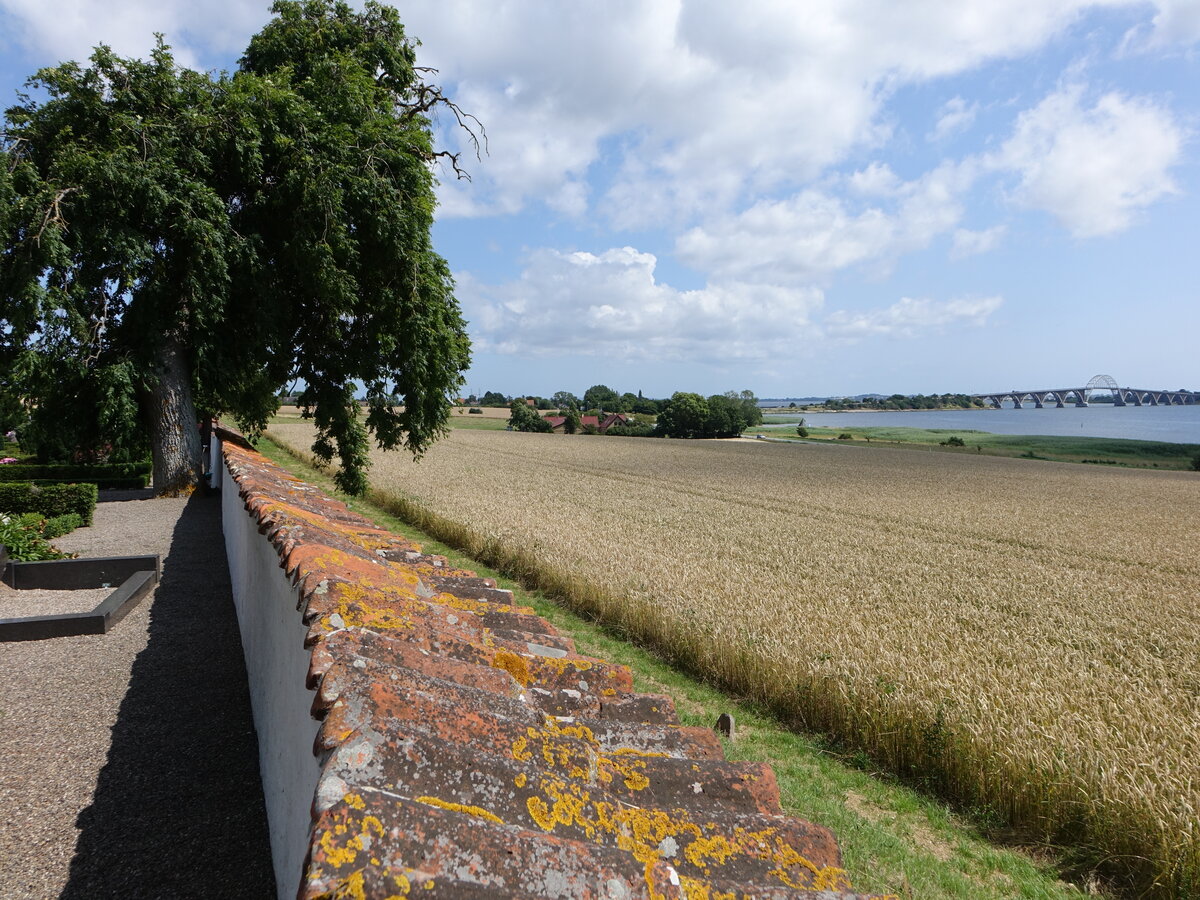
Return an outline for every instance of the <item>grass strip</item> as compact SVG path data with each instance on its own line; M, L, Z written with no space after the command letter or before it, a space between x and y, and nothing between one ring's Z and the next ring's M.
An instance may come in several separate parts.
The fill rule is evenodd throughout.
M493 578L564 633L574 638L579 651L631 667L638 691L671 695L685 724L712 727L720 713L730 713L737 723L736 740L724 744L729 759L767 761L776 770L786 811L834 829L856 890L924 898L1056 898L1081 896L1085 890L1060 880L1050 848L1031 848L1029 852L998 846L983 835L987 827L1000 828L1000 821L978 812L972 819L955 814L943 804L874 771L866 755L840 753L820 736L806 735L788 729L760 707L729 695L674 667L623 638L620 628L578 615L556 601L557 591L579 589L568 577L540 570L535 559L512 555L473 536L469 531L408 499L374 488L364 500L338 494L329 477L313 466L310 454L266 437L258 447L270 459L340 499L369 520L424 544L427 551L447 556L453 564ZM585 605L602 615L607 600L597 592ZM1093 896L1100 889L1094 884L1085 886Z
M928 429L898 426L857 426L831 427L807 425L807 440L837 441L840 435L849 434L854 442L868 442L873 447L903 447L955 453L977 454L1117 466L1168 469L1191 469L1200 451L1200 445L1128 439L1042 435L1017 435L999 434L969 429ZM794 427L758 426L746 432L747 436L760 435L799 440ZM952 436L963 440L963 447L946 444Z

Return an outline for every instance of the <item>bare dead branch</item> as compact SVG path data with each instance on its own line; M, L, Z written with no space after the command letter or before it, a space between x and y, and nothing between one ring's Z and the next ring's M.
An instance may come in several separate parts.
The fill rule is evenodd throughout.
M482 154L489 152L487 132L485 126L475 115L466 112L455 102L446 96L439 85L423 82L415 87L412 99L408 102L401 104L401 120L407 123L419 116L434 113L440 108L449 109L459 128L466 132L473 148L476 159L481 160ZM438 159L448 160L457 178L470 181L470 174L459 164L460 154L447 151L436 151L423 155L431 162ZM437 70L429 67L414 67L417 72L435 74Z
M34 239L35 245L40 246L40 240L46 229L52 224L65 225L66 221L61 209L61 201L69 194L75 191L75 187L68 187L57 191L50 205L47 209L41 225Z

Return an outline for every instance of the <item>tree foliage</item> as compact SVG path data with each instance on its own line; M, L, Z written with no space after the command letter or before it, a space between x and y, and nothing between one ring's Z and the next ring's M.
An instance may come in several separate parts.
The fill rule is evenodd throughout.
M568 408L573 408L577 411L582 408L582 401L577 396L570 392L566 391L557 391L552 395L551 400L554 405L561 410Z
M580 430L582 425L580 411L574 406L569 405L559 413L564 417L563 430L565 434L575 434Z
M510 415L508 423L514 430L529 432L552 432L552 426L545 418L541 416L535 407L531 406L522 398L515 398L510 405Z
M430 117L439 108L463 116L424 76L395 10L370 2L361 13L333 0L278 0L272 21L253 38L235 74L212 76L179 68L161 38L149 61L122 59L101 45L87 67L68 62L39 72L31 82L47 99L25 99L7 112L0 180L0 295L0 355L25 374L22 385L44 419L43 404L63 381L79 388L71 419L88 427L62 438L66 444L103 440L135 453L141 429L129 427L131 410L139 409L155 453L155 486L160 492L188 490L199 474L199 446L190 435L199 409L232 416L253 434L264 428L283 384L302 381L298 403L317 423L316 456L340 461L339 486L354 493L364 490L370 432L383 447L403 447L418 456L442 433L470 351L447 265L429 243L434 207L432 162L452 157L433 148ZM367 393L365 418L355 398L356 383Z
M731 391L706 398L692 392L676 392L659 415L657 425L658 432L668 437L687 438L713 438L734 437L740 435L745 429L762 423L762 415L754 394L748 390L740 392Z
M603 384L599 384L588 388L583 397L583 408L588 409L602 409L610 412L617 411L620 404L620 398L616 391Z

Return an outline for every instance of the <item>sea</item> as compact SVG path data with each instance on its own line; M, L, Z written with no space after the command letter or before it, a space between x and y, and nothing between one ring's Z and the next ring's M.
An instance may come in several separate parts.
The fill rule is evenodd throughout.
M827 427L910 427L928 429L974 430L1002 434L1072 436L1122 438L1180 443L1200 444L1200 405L1119 407L1108 404L1095 404L1081 408L1074 407L1037 409L1029 405L1017 410L1009 404L1001 409L828 412L798 412L785 416L792 419L803 415L808 425ZM764 415L764 425L785 417L780 415Z

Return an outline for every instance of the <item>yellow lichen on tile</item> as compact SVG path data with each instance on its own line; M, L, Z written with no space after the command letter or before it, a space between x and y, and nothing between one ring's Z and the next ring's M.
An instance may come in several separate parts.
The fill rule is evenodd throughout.
M704 881L687 877L681 877L681 884L686 900L752 900L748 895L743 894L739 896L736 892L727 892L714 890L711 885Z
M503 825L505 823L499 817L484 808L446 801L430 796L415 797L416 801L422 803L451 811L462 813Z
M514 759L522 762L526 762L532 759L532 751L527 750L528 744L528 738L522 737L513 742L511 749L511 753Z
M777 836L771 836L775 839L771 855L777 867L769 873L792 888L810 888L816 890L850 890L850 882L844 869L832 866L818 867ZM803 881L798 881L791 872L795 867L810 873Z
M331 896L331 900L366 900L363 872L359 870L354 872L342 880Z
M596 777L602 784L611 784L614 779L614 773L620 776L628 789L636 791L644 790L651 783L645 773L646 763L643 758L657 754L643 753L622 749L618 749L608 754L599 755L596 762Z
M325 855L325 860L332 866L336 868L354 862L357 857L358 851L362 849L360 837L356 836L348 840L344 845L340 846L335 842L335 834L325 830L320 840L320 845Z
M556 825L575 826L583 829L588 838L594 838L596 829L594 818L589 812L591 806L590 793L556 778L543 778L540 782L540 790L544 797L537 796L529 797L526 802L527 809L534 822L545 831L552 832Z
M501 649L496 651L490 666L509 672L517 682L523 686L528 686L532 680L527 662L522 656L507 650Z
M688 860L696 867L705 870L713 863L720 865L725 863L729 858L737 854L738 850L729 840L722 835L714 835L710 837L701 837L689 844L685 851Z
M362 823L363 827L360 833L364 834L373 831L376 837L383 837L385 830L381 820L377 817L372 815L363 816Z
M559 675L564 674L568 668L580 673L589 671L593 666L589 660L564 657L539 657L538 662L540 667L553 670Z

